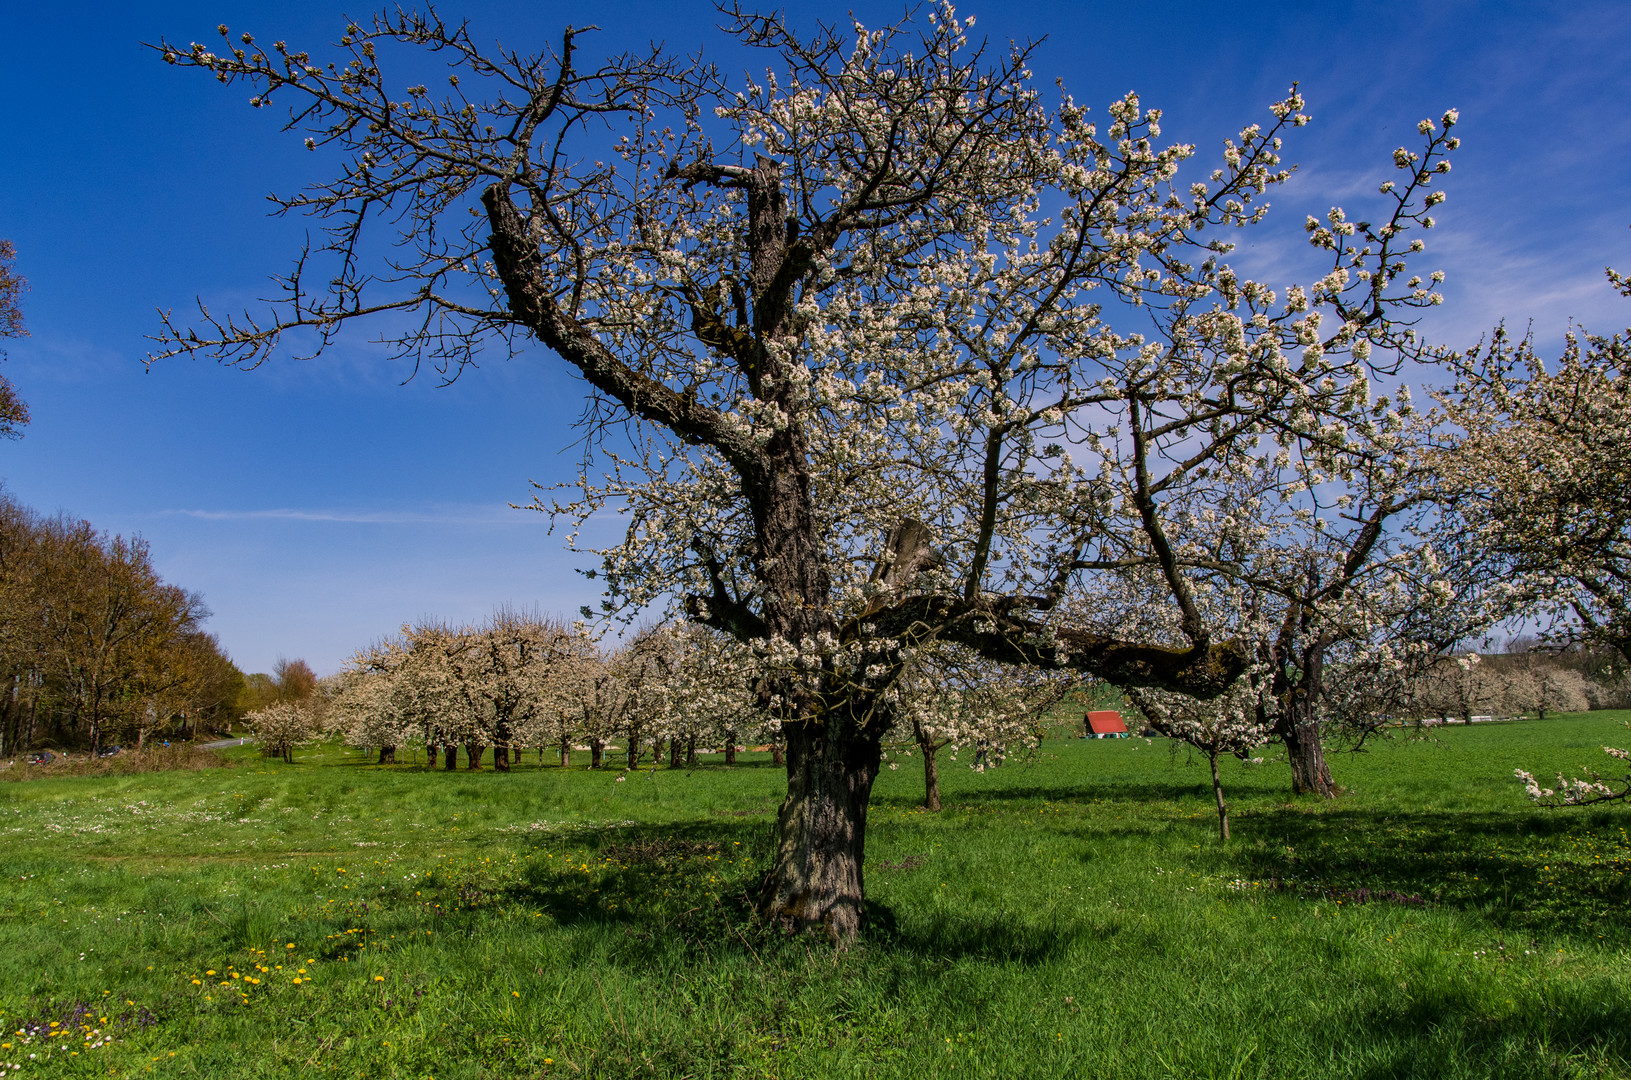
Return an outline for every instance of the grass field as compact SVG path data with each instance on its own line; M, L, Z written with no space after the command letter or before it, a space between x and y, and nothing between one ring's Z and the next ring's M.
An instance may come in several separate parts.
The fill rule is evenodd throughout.
M236 750L232 768L0 783L0 1063L15 1076L788 1077L1631 1077L1631 806L1557 812L1531 808L1511 774L1606 764L1597 746L1628 741L1614 713L1442 731L1429 741L1394 739L1333 759L1340 801L1291 801L1286 766L1227 763L1235 840L1218 843L1205 763L1145 741L1047 740L1033 761L979 774L945 762L942 813L924 814L916 759L880 778L868 835L869 926L861 944L845 952L757 927L739 899L765 864L783 777L766 761L627 774L531 766L509 775L374 766L335 747L305 753L289 766Z

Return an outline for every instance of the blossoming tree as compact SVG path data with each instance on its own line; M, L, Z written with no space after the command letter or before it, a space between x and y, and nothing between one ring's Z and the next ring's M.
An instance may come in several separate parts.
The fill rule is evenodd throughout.
M916 23L797 32L783 20L724 3L723 30L764 57L766 74L735 86L713 68L656 50L585 66L576 28L545 54L483 53L465 28L407 12L349 25L330 59L221 30L225 47L159 45L164 60L249 89L253 107L282 105L332 177L278 203L326 222L325 240L298 260L276 311L166 324L157 356L188 351L253 366L292 340L322 348L349 322L378 315L403 352L454 375L482 349L518 350L533 337L583 376L592 420L628 439L559 511L580 519L609 504L627 509L627 539L598 553L613 612L672 599L690 616L753 646L788 744L776 859L759 899L767 918L849 939L860 925L867 802L893 716L888 693L921 647L952 642L993 661L1078 671L1207 698L1227 690L1251 661L1248 648L1209 623L1174 547L1169 501L1255 453L1274 433L1339 434L1367 418L1373 358L1421 350L1397 314L1438 300L1405 266L1435 202L1453 115L1422 126L1422 146L1397 150L1397 202L1374 226L1335 212L1312 235L1331 254L1328 274L1282 293L1227 266L1228 231L1260 221L1266 192L1286 179L1281 137L1308 120L1294 91L1224 145L1216 167L1179 179L1193 146L1159 144L1161 115L1129 93L1099 123L1067 95L1048 103L1031 76L1031 49L988 50L945 3ZM1068 603L1131 554L1157 567L1177 632L1151 639L1073 622ZM388 77L387 64L420 49L447 65L444 88ZM372 270L377 228L397 234L388 271Z
M896 681L896 698L891 706L898 724L888 737L911 747L924 760L924 808L934 812L942 809L939 787L939 752L950 747L954 758L964 747L974 748L975 760L969 767L981 772L1000 763L1005 754L1037 746L1047 710L1059 703L1078 681L1067 674L986 662L964 648L944 647L923 653ZM895 756L908 757L912 751L899 751Z
M1549 366L1528 337L1518 341L1500 328L1467 361L1458 395L1447 408L1463 434L1439 462L1459 524L1492 559L1501 585L1491 591L1491 602L1550 618L1555 636L1608 644L1631 660L1631 492L1624 481L1631 464L1631 330L1608 338L1571 332L1561 357ZM1631 297L1631 282L1609 270L1614 286Z
M333 727L355 744L381 747L380 761L394 760L395 746L418 738L426 742L433 762L440 747L451 769L458 745L465 745L469 767L477 768L485 746L493 746L495 769L506 771L523 746L560 745L565 765L587 669L600 660L585 627L505 606L478 626L450 626L434 623L403 627L399 635L360 650L333 684Z
M321 718L308 702L278 701L247 714L244 718L245 724L261 743L262 749L267 756L277 757L291 763L293 750L316 739L322 732Z

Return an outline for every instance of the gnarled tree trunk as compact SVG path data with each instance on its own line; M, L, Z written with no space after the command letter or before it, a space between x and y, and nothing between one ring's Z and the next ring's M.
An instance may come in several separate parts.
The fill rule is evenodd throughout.
M1292 770L1293 791L1297 794L1316 794L1323 798L1335 798L1336 788L1326 762L1321 743L1317 708L1322 689L1324 644L1313 644L1303 650L1300 659L1300 677L1297 683L1284 691L1285 706L1274 731L1285 747Z
M778 815L779 841L775 864L763 885L758 906L762 915L792 930L819 924L833 942L847 942L859 929L864 903L863 873L865 830L870 792L882 757L879 738L856 729L852 718L834 715L825 724L803 723L786 727L788 792Z
M1304 722L1288 724L1281 735L1292 770L1293 791L1297 794L1316 794L1324 798L1335 798L1336 789L1324 755L1317 724L1311 717Z

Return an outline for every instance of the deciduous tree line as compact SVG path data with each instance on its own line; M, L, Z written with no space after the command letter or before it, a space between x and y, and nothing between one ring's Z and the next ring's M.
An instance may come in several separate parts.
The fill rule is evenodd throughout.
M94 752L114 743L142 744L158 732L189 734L231 718L243 685L242 676L200 624L207 614L199 596L163 581L154 569L145 542L101 533L87 522L64 517L45 518L0 493L0 739L0 754L11 754L39 744L85 746Z

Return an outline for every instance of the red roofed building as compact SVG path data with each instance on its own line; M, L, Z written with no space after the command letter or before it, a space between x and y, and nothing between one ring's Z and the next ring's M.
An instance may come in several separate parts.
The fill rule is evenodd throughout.
M1089 711L1085 716L1087 737L1094 738L1123 738L1128 736L1128 730L1118 711Z

